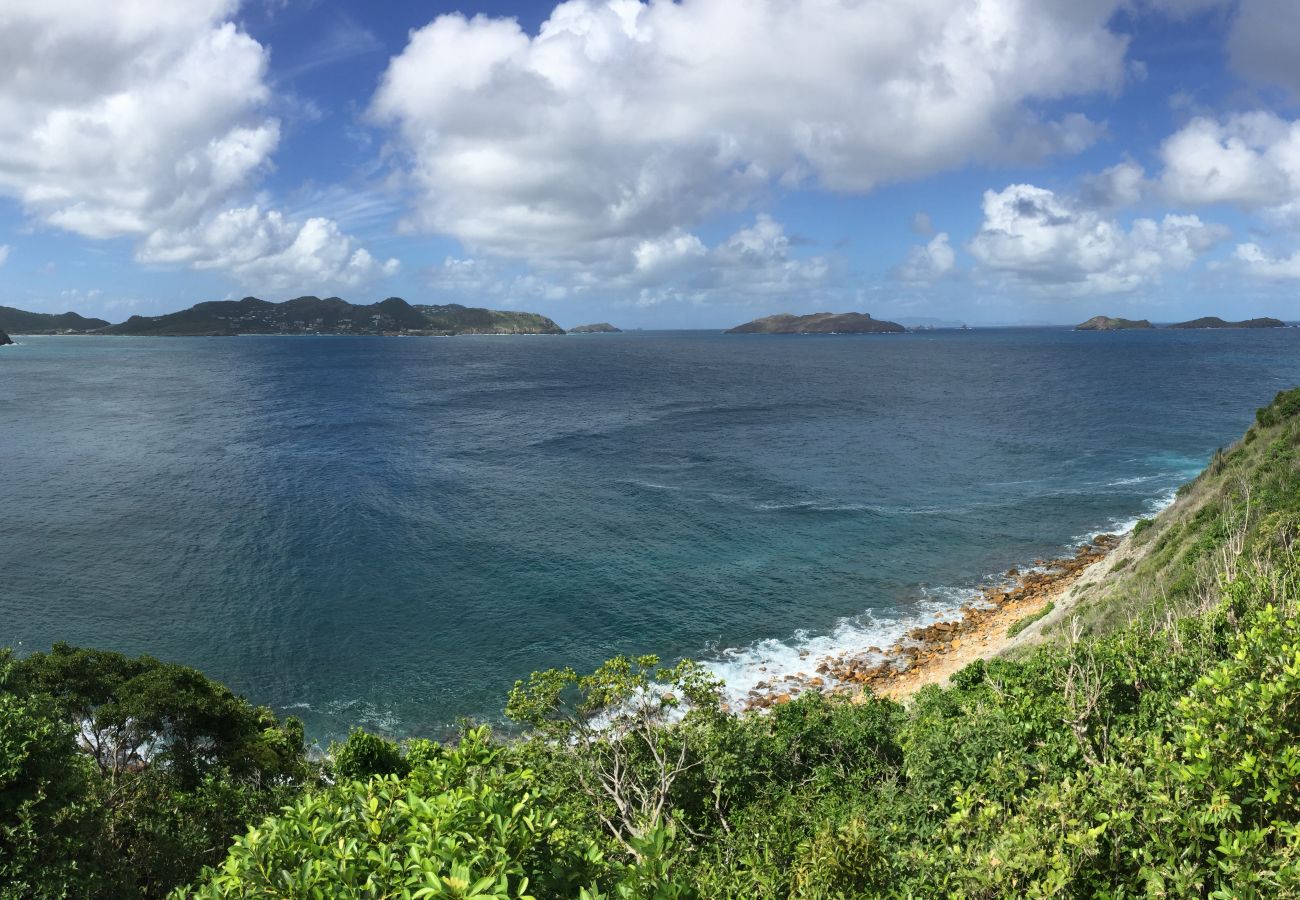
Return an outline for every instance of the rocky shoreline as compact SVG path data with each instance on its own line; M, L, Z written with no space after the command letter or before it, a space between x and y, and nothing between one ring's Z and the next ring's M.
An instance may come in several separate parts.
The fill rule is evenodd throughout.
M1016 568L1009 569L1003 582L983 589L979 597L961 606L959 619L944 619L912 629L890 648L871 647L861 652L845 652L815 659L807 653L808 670L759 682L740 705L740 709L766 709L783 704L810 690L839 695L858 695L869 689L873 694L903 698L923 685L938 681L977 658L990 657L1009 642L1008 627L1026 617L1042 611L1074 585L1085 571L1108 556L1123 540L1119 535L1103 534L1080 546L1072 556L1036 561L1034 567L1022 572Z

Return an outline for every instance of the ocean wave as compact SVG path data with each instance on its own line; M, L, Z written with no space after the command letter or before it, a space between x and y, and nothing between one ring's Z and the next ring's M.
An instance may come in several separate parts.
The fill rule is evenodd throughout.
M843 618L824 634L802 629L785 639L768 638L740 648L709 648L699 661L724 684L723 698L733 709L743 708L751 698L751 692L769 693L785 682L792 686L817 675L816 668L827 657L855 656L869 663L885 659L885 652L918 626L962 618L962 606L982 602L984 588L1008 581L1003 574L987 574L978 586L918 587L918 600L896 613L870 609L857 616ZM1080 543L1089 543L1102 534L1128 534L1141 518L1152 516L1171 505L1178 495L1176 486L1145 501L1142 515L1110 521L1103 527L1075 537L1065 551ZM1023 563L1019 568L1023 573L1039 568Z
M765 502L757 503L754 507L757 511L772 512L813 512L836 513L859 512L878 512L877 508L867 504L848 503L840 504L830 504L813 501L800 501L789 503Z
M684 489L680 486L676 486L636 479L626 479L624 483L647 490L652 490L678 492Z
M1102 528L1077 535L1072 540L1077 543L1093 541L1099 534L1114 534L1125 535L1132 531L1142 519L1154 517L1174 503L1177 498L1178 487L1172 487L1158 495L1144 500L1144 510L1139 515L1113 519Z
M922 624L960 618L960 606L980 598L978 588L921 588L921 596L907 611L894 614L876 610L840 620L825 634L801 630L786 639L765 639L741 648L712 649L700 659L701 664L724 684L723 700L734 709L742 708L750 698L750 691L764 691L792 678L804 681L816 675L816 666L827 657L851 655L868 660L883 659L886 651L906 636L908 631Z

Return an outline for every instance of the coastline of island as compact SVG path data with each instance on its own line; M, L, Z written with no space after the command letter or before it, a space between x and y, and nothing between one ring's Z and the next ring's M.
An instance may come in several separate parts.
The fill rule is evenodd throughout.
M1055 622L1081 598L1076 587L1104 574L1128 553L1128 534L1103 533L1080 545L1074 553L1049 560L1039 559L1026 568L1012 567L996 583L987 585L954 611L935 613L933 622L913 626L887 647L874 646L818 655L801 652L807 668L797 672L780 673L755 684L739 702L731 704L731 710L768 709L788 702L809 691L854 698L878 695L904 701L925 685L945 683L951 675L979 659L988 659L1036 638L1050 615Z

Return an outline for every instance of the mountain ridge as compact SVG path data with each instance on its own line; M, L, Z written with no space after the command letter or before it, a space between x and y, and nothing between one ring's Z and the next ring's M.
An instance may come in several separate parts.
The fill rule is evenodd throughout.
M436 305L413 305L399 297L390 297L372 304L353 304L336 297L320 298L309 295L275 303L250 296L238 300L206 301L177 312L155 316L133 316L125 322L100 328L96 333L110 335L147 336L215 336L283 334L395 334L429 336L465 334L565 334L551 319L536 313L468 307L458 304Z

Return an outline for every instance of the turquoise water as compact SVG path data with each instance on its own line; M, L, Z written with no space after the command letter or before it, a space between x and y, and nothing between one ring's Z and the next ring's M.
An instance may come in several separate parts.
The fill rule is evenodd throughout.
M509 685L532 670L565 663L582 669L622 651L705 657L742 692L760 672L799 666L799 651L881 644L934 611L956 607L985 577L1146 515L1246 427L1256 407L1300 380L1300 330L1089 334L1047 328L888 336L731 336L694 332L552 337L171 339L27 337L0 352L0 642L33 652L59 639L193 664L255 700L301 716L322 741L357 723L394 734L439 735L462 714L497 720Z

